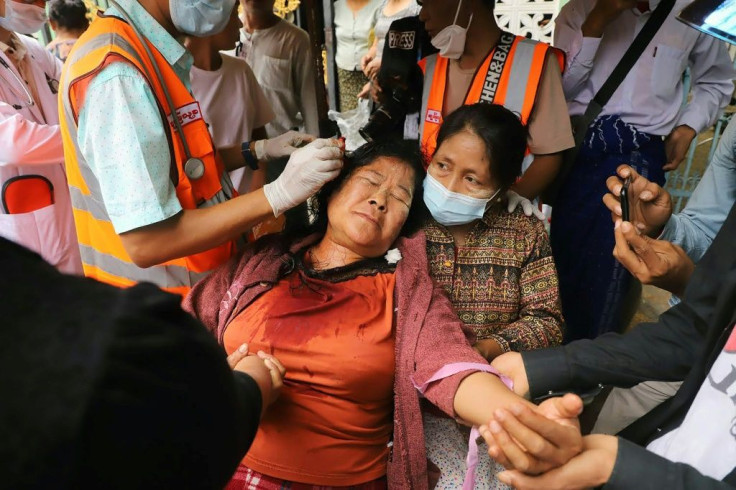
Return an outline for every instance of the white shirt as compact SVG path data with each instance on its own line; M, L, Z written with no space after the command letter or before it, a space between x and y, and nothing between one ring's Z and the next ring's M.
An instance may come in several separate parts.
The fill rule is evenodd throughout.
M249 64L276 116L266 127L268 137L274 137L296 128L317 136L319 131L316 90L316 74L309 36L305 31L286 21L281 20L276 24L268 29L256 30L250 35L241 29L242 47L238 55Z
M191 86L193 95L200 105L204 119L209 125L215 148L236 146L246 141L251 141L253 130L264 126L273 120L274 114L251 69L244 60L227 55L222 53L222 65L217 71L207 71L191 66ZM239 169L231 173L234 187L242 194L250 191L250 169Z
M373 44L373 32L377 19L378 10L382 4L382 0L370 0L358 11L354 13L348 6L346 0L337 0L334 4L334 17L336 48L335 62L340 69L351 71L360 70L361 60Z
M729 102L733 89L734 70L724 43L697 31L676 20L675 16L690 0L679 0L642 55L604 108L601 115L617 114L643 132L658 135L667 135L674 127L685 124L699 132L714 123L720 111ZM562 8L555 22L555 45L567 53L567 68L563 76L563 86L571 115L583 114L589 102L598 91L651 15L651 11L644 14L635 9L625 11L607 26L601 38L583 38L581 27L597 0L572 0ZM692 95L689 104L682 110L683 90L682 76L688 64L691 68ZM650 0L650 9L655 9L660 0Z
M61 62L35 40L26 36L14 34L11 42L17 47L11 55L7 45L0 49L0 57L9 67L0 66L0 187L10 179L18 176L37 175L47 178L53 185L54 203L35 211L21 214L6 214L0 208L0 235L18 243L40 254L46 261L67 273L81 274L82 269L64 165L64 156L58 116L58 81L61 75ZM28 77L27 87L35 104L28 105L28 96L20 83L26 83Z
M718 480L725 478L736 465L736 329L733 329L723 350L714 363L693 402L680 427L651 442L647 449L671 461L684 463L694 467L705 475Z

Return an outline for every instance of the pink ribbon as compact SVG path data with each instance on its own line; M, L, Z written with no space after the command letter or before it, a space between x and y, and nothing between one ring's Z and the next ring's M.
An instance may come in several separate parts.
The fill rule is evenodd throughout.
M454 375L466 371L481 371L496 375L509 389L513 389L513 383L511 379L503 375L497 370L488 364L484 364L467 362L460 362L446 365L441 368L430 377L426 382L421 385L416 384L412 378L412 382L417 390L423 395L429 385L434 382ZM466 459L466 473L462 489L465 490L474 490L475 478L479 455L477 440L480 436L477 427L473 427L470 434L468 453Z

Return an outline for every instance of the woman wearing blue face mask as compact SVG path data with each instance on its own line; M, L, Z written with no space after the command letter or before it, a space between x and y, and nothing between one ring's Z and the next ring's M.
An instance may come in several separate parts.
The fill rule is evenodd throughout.
M537 349L559 344L562 339L562 319L556 272L548 237L542 222L535 217L526 217L521 209L509 214L500 198L519 176L526 147L527 132L517 116L502 106L481 103L461 107L446 118L438 134L438 146L429 165L424 185L424 200L433 218L425 226L430 273L446 290L460 319L476 336L475 348L489 361L504 352ZM426 413L425 423L428 457L439 467L442 474L438 488L461 488L465 473L465 459L467 452L467 437L453 420ZM476 488L494 488L490 460L481 449L481 463L476 474Z

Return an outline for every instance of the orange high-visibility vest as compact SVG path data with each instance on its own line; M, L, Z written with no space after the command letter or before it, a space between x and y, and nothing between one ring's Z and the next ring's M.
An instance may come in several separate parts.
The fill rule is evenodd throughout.
M554 52L560 64L561 70L564 69L564 53L544 43L502 31L500 44L492 50L477 70L466 96L464 105L474 104L482 101L502 105L518 115L523 123L527 124L535 103L538 87L544 71L545 62L549 49ZM443 120L442 113L449 67L449 60L435 53L418 62L424 73L424 80L420 118L420 139L422 148L427 158L431 158L435 151L438 133ZM509 47L505 55L499 53L503 59L503 65L493 58L500 45ZM492 63L502 66L502 70L488 70ZM488 91L489 85L493 86L494 94L490 97Z
M85 275L119 287L126 287L142 281L152 282L168 291L185 295L196 282L236 253L235 241L229 241L215 248L198 254L169 261L146 269L138 267L132 262L110 220L100 189L99 181L80 151L77 140L78 118L90 80L109 63L123 61L131 64L145 77L155 96L163 119L171 127L169 143L172 157L170 175L182 208L188 210L210 206L227 201L234 193L222 163L216 155L212 140L198 104L156 47L147 41L171 96L192 156L200 158L204 163L204 175L196 180L189 178L184 170L186 159L181 137L176 130L159 80L141 42L127 23L114 17L98 16L77 42L65 65L60 83L60 121L66 164L66 170L71 193L74 217Z

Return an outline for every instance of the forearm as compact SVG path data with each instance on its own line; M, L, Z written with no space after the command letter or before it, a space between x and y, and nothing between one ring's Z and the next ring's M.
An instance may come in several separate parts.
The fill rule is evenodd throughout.
M133 230L120 235L124 247L134 263L140 267L150 267L173 259L192 255L209 250L237 237L268 217L273 215L273 211L262 190L261 189L205 209L185 210L173 217L162 222Z
M639 325L625 335L615 334L606 334L594 340L580 340L562 347L522 352L532 399L550 391L567 390L577 390L586 391L600 384L622 387L631 387L643 381L659 380L664 381L680 381L687 375L696 359L697 354L702 344L707 326L687 303L681 303L660 316L659 322ZM667 346L667 356L662 355L662 349L655 346Z
M520 179L513 185L511 189L523 196L529 199L533 199L540 195L552 182L559 172L562 161L562 153L554 153L545 155L535 155L534 160Z
M534 405L515 394L496 376L488 373L478 372L467 376L459 385L454 398L454 409L460 419L477 426L487 424L494 416L495 410L502 408L509 409L512 405L520 403L534 408Z

